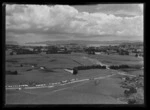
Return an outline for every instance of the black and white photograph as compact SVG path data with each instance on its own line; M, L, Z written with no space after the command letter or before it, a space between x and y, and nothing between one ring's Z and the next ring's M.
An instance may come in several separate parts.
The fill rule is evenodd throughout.
M144 46L144 3L116 3L78 4L71 5L69 4L19 4L15 3L7 4L6 2L5 7L5 51L5 105L38 105L42 104L51 105L60 105L64 104L66 105L75 104L84 105L88 104L107 105L111 104L114 105L140 105L144 104Z

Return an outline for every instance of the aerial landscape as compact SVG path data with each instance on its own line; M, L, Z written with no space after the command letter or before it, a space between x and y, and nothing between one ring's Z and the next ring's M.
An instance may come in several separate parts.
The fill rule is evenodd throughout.
M5 58L5 101L6 105L25 104L29 105L36 104L105 104L144 104L144 53L143 30L143 4L116 4L72 5L39 5L17 4L6 4L6 15Z

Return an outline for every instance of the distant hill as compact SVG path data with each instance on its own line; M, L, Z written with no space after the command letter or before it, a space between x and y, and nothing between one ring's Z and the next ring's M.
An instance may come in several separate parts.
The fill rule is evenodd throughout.
M9 44L14 45L18 45L18 42L16 41L6 41L7 46Z
M113 41L94 41L80 40L60 40L56 41L50 41L36 42L29 42L25 44L45 44L49 45L56 44L71 44L69 43L82 44L80 45L84 44L82 45L96 44L115 44L130 43L140 42L143 43L140 41L123 41L119 40Z

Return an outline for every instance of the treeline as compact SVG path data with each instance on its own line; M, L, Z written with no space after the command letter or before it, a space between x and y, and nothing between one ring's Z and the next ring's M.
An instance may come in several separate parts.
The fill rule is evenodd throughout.
M106 66L98 65L93 65L89 66L78 66L73 68L73 73L74 75L78 73L78 70L82 70L95 69L106 69ZM108 67L111 69L122 69L131 68L127 65L112 65Z
M15 50L16 54L37 54L39 52L29 50L27 49L15 49L14 52ZM11 52L10 55L13 55L13 52Z
M6 74L11 75L17 75L19 73L16 71L6 71Z
M106 66L96 65L93 65L89 66L78 66L73 68L73 73L74 75L78 73L78 70L82 70L95 69L106 69Z
M96 65L91 65L89 66L80 66L74 67L74 69L81 70L94 69L106 69L106 66Z
M112 65L108 67L111 69L119 69L130 68L128 65Z

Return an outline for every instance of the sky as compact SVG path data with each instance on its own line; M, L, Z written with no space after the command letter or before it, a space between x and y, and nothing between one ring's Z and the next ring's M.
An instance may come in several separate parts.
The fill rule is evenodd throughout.
M80 5L43 5L11 4L7 4L6 7L6 41L17 41L18 43L37 42L45 41L64 40L81 40L102 41L125 40L143 40L143 10L144 4L112 4Z

